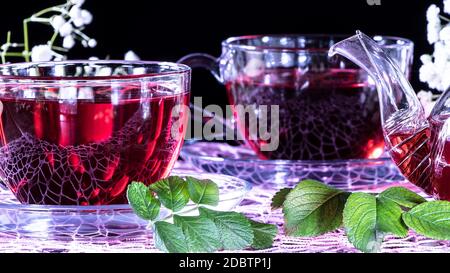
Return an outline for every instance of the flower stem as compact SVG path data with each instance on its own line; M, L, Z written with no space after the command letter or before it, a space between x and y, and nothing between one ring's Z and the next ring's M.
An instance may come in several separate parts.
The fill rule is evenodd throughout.
M24 52L23 52L26 63L30 61L29 54L29 48L28 31L28 26L29 18L23 20L23 25L24 43Z

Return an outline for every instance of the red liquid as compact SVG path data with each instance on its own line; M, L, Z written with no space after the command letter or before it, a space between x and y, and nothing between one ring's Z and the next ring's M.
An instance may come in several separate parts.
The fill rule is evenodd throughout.
M172 116L172 108L177 104L188 105L188 93L177 95L163 96L144 99L125 99L114 105L111 101L92 102L79 100L73 104L61 103L56 100L2 99L3 108L0 138L2 145L0 152L0 178L11 188L21 203L38 204L95 205L126 203L126 188L131 181L141 181L148 184L167 176L178 156L185 130L186 114L182 112L178 117ZM172 136L171 128L176 121L179 125L179 134ZM140 92L136 89L129 92Z
M257 137L250 137L248 116L243 120L239 119L235 109L235 118L248 143L261 159L323 160L363 158L375 158L380 156L384 148L384 143L381 126L378 99L376 89L360 80L360 70L329 70L325 72L302 74L296 69L275 69L266 70L264 74L257 77L240 77L235 81L226 83L229 98L231 105L279 105L280 132L278 149L274 151L262 151L260 146L267 142ZM268 125L270 129L270 111Z
M399 168L403 175L412 183L420 187L430 194L432 191L430 177L431 166L429 141L430 135L430 129L427 127L414 134L407 132L402 132L390 134L388 136L393 147L390 151L391 156L393 160Z
M388 135L393 147L390 151L392 158L403 174L409 181L423 189L430 194L434 194L437 198L450 201L450 140L447 135L445 139L439 139L439 135L442 130L447 130L442 128L446 118L429 118L430 126L413 133L406 130L393 133Z

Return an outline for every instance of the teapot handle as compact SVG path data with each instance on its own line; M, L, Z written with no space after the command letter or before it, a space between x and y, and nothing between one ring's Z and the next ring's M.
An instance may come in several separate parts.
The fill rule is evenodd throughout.
M215 57L208 54L202 53L195 53L184 56L177 62L180 63L187 65L192 68L204 68L210 71L213 75L219 82L223 83L223 80L220 74L220 70L219 66L220 58L215 58Z

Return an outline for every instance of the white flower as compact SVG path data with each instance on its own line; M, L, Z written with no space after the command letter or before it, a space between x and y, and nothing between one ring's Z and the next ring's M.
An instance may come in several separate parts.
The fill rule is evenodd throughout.
M98 57L94 56L91 57L90 56L88 60L93 61L97 61L100 59Z
M93 19L93 17L91 13L89 11L85 10L81 10L81 17L84 24L87 25L91 23Z
M444 12L448 14L450 14L450 0L444 0Z
M450 25L445 26L441 31L440 29L439 35L439 39L443 41L448 44L450 44Z
M31 54L31 58L33 62L39 62L50 61L54 55L54 53L51 49L49 45L37 45L32 48Z
M63 37L65 37L71 34L73 30L73 29L72 25L68 22L64 23L66 24L63 24L59 30L60 35Z
M425 54L424 54L420 56L420 59L423 64L426 64L432 62L432 58L431 55Z
M72 7L69 12L69 15L72 20L74 20L78 18L81 18L81 10L79 6L76 5Z
M417 95L419 99L419 100L424 108L426 116L429 116L434 106L436 101L433 101L433 95L431 91L425 91L421 90Z
M128 61L133 61L140 60L139 56L134 52L130 50L125 54L124 59Z
M440 9L434 4L432 4L427 10L426 15L428 23L429 22L433 22L440 21L439 17Z
M73 23L77 28L78 26L78 28L83 26L84 24L83 19L80 17L73 19Z
M66 23L65 19L61 16L59 15L55 15L57 16L53 16L50 20L50 23L53 28L57 31Z
M438 41L439 39L439 33L441 29L441 26L439 21L435 22L429 22L427 25L427 39L430 44L432 44Z
M73 37L70 35L65 37L64 36L63 43L63 47L69 49L70 49L75 45L75 41Z
M70 0L71 3L75 5L81 6L85 1L86 0Z
M88 42L88 46L92 48L96 46L97 45L97 41L94 39L89 39Z

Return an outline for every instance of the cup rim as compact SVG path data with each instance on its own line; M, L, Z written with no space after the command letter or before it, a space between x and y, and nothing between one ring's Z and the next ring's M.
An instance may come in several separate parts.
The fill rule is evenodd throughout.
M352 36L351 34L297 34L294 33L290 34L267 34L247 35L230 37L222 41L222 46L231 49L250 51L258 51L281 52L307 52L328 53L329 48L307 48L272 46L257 46L242 44L235 44L239 41L269 37L275 37L279 38L286 37L303 37L313 39L336 39L336 42ZM391 49L396 49L404 47L410 47L414 45L413 41L407 38L385 35L375 35L371 37L377 41L383 40L394 41L396 42L388 45L381 45L382 48Z
M169 70L167 71L130 75L118 75L96 76L37 76L27 75L23 76L11 75L4 75L0 74L0 81L15 81L30 80L36 83L42 82L45 83L49 83L59 81L72 81L89 82L93 81L97 82L108 81L116 81L139 80L161 76L165 76L185 74L190 74L191 70L189 66L180 63L160 61L146 61L108 60L85 60L80 59L76 60L55 61L39 62L24 62L5 64L0 64L0 70L14 67L18 68L23 67L23 68L37 66L41 66L74 65L111 65L115 64L148 66L153 65L166 68Z

